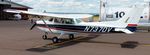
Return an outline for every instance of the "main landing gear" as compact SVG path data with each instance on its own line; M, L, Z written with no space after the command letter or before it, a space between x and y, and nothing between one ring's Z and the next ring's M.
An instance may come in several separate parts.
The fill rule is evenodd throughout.
M57 43L61 40L57 37L53 37L52 40L53 43Z
M51 39L53 43L58 43L59 42L59 38L55 36L56 37L54 37ZM44 40L48 39L47 35L43 35L42 38Z
M60 41L59 37L63 36L62 35L62 34L58 37L56 36L51 39L53 43L59 43ZM69 36L69 40L71 40L75 38L74 35L75 34L69 34L68 38ZM47 38L48 40L47 34L46 34L42 36L42 39L46 40Z

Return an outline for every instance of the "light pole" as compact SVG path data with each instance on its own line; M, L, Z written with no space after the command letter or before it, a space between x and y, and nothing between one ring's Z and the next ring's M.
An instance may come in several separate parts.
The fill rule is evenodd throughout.
M99 23L101 21L102 17L102 11L101 13L102 9L102 1L100 0L100 5L99 16Z
M148 18L149 16L148 23L150 23L150 2L148 2L149 5L148 6L149 12L148 10L149 14L148 12L149 15ZM148 32L150 32L150 27L148 27Z

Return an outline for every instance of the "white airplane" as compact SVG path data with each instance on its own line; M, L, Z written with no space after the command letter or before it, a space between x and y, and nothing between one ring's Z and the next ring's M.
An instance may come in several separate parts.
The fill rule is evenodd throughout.
M144 8L133 7L125 16L120 19L116 21L99 22L84 22L79 19L80 18L91 17L91 15L74 16L73 15L69 16L71 15L66 16L53 14L41 13L35 13L26 11L14 10L4 10L5 12L16 13L20 13L18 14L22 13L31 15L35 16L35 15L39 17L40 19L41 17L41 20L36 21L34 25L31 27L31 31L35 26L39 29L44 32L46 33L42 36L44 38L42 39L47 39L47 37L48 33L55 34L61 34L58 36L56 36L52 38L53 43L57 43L61 41L60 40L59 38L60 38L64 35L69 35L69 39L73 39L74 38L74 34L81 33L107 33L122 32L128 34L133 34L136 30L137 23L139 22L140 18L139 18L141 14L142 13ZM50 19L46 20L48 19L42 19L44 18L46 17Z

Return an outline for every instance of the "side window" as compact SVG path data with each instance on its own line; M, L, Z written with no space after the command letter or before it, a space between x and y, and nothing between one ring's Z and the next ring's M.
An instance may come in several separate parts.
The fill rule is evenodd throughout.
M73 19L65 19L65 24L74 24L74 23Z
M52 22L53 20L53 18L51 18L48 20Z
M56 23L63 23L64 22L63 18L55 18L54 21Z
M60 23L60 20L57 18L55 18L54 21L56 23Z
M64 24L65 23L65 19L63 18L61 18L61 23Z
M73 19L67 18L53 18L52 21L53 19L55 23L68 24L74 24L74 23ZM51 20L52 19L48 20L51 21Z

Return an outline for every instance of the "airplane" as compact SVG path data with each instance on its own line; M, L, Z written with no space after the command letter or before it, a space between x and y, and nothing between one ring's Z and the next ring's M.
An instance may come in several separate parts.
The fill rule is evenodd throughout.
M67 15L69 16L65 15L66 16L62 15L51 14L43 13L36 13L27 11L15 10L3 10L6 12L13 13L24 14L28 14L32 16L36 16L41 19L35 22L35 24L29 29L31 30L35 27L36 27L42 31L46 33L42 36L43 39L47 39L48 38L47 35L50 34L60 34L59 36L55 36L51 39L53 43L57 43L61 42L60 39L63 35L69 35L69 39L74 39L74 35L80 33L93 33L91 34L98 33L115 33L122 32L128 34L132 34L136 31L137 23L139 22L140 18L139 18L141 14L142 13L144 8L134 7L129 11L128 12L128 13L120 19L116 21L112 21L100 22L84 22L79 18L90 17L93 15L84 15L80 16L72 15ZM50 19L45 19L48 18Z

